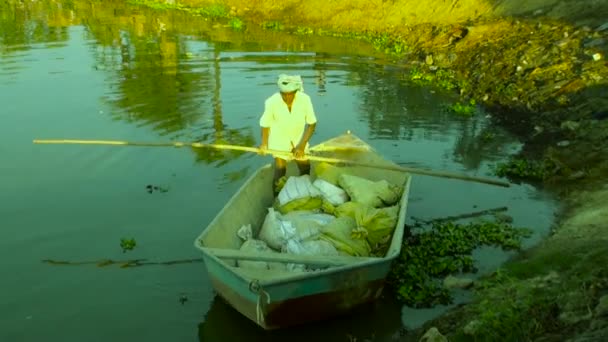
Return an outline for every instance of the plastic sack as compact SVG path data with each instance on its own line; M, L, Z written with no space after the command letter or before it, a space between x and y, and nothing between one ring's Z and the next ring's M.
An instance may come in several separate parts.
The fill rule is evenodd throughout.
M275 250L281 250L282 246L290 239L294 237L297 233L295 228L291 222L282 220L282 216L272 208L268 208L268 212L264 220L262 227L259 232L258 239L262 240Z
M312 211L293 211L282 216L282 219L289 220L293 222L300 221L300 220L305 221L312 221L322 226L326 225L335 219L335 216L329 214L316 212Z
M322 224L315 220L313 216L308 214L308 212L295 211L297 212L291 212L287 214L282 216L281 220L289 222L291 226L295 228L295 233L290 239L301 241L317 237L320 233L320 229Z
M271 251L271 250L264 241L251 239L245 241L242 245L240 249L241 251L252 252L267 252ZM256 269L269 269L268 262L262 261L237 260L237 267Z
M399 216L400 205L395 205L394 206L377 209L377 213L373 213L370 218L369 212L360 218L356 217L356 221L360 222L359 225L365 228L368 232L367 239L371 246L375 246L387 243L392 237L393 232L396 228Z
M309 211L294 211L281 216L281 221L289 221L294 228L296 232L292 239L302 241L317 238L321 232L321 228L335 219L335 217L331 215Z
M355 219L357 227L366 229L366 238L370 245L374 246L385 243L390 239L398 221L399 205L383 208L375 208L367 206L357 202L349 202L337 207L335 213L339 217L349 217Z
M342 189L337 186L322 179L317 179L313 182L313 186L314 186L321 192L323 199L335 206L342 204L348 201L349 197L347 193Z
M277 198L279 206L283 206L288 203L295 200L304 198L313 197L321 197L321 194L317 188L312 185L309 175L303 175L298 177L293 176L288 178Z
M401 192L398 187L390 184L385 180L377 181L375 182L361 177L344 174L339 177L338 185L345 190L353 202L357 202L372 207L391 206L398 202L401 196Z
M323 199L321 206L321 211L326 214L333 215L335 214L336 206L335 206L325 199Z
M322 234L320 235L320 239L332 243L337 250L344 252L352 256L369 256L371 249L369 243L364 239L357 239L352 237L353 229L354 231L357 227L355 220L349 217L338 217L326 226L322 228Z
M250 223L249 225L242 226L237 232L237 235L244 241L240 248L241 251L252 252L270 252L279 253L271 249L264 241L251 238L253 235ZM271 269L275 270L286 269L285 265L281 263L277 263L261 261L237 260L237 266L242 268L261 269Z
M249 225L243 225L237 232L237 236L243 240L244 241L246 241L253 238L253 233L252 229L251 224L247 224Z
M316 240L300 241L293 239L286 243L282 250L283 253L298 255L310 255L333 256L339 255L337 250L330 242L322 240ZM286 269L290 271L305 271L309 269L314 270L314 267L308 267L302 264L289 263L291 264L287 264Z
M314 171L317 179L321 179L333 185L338 185L338 181L339 177L343 172L342 168L337 167L325 162L321 162L315 166Z
M314 167L313 172L316 179L320 179L325 181L335 186L339 186L339 177L344 174L349 174L353 173L356 169L356 167L346 166L335 166L329 163L325 162L320 162Z
M285 253L297 255L314 255L333 256L337 256L338 252L334 245L327 241L323 240L313 240L305 241L289 240L282 250Z
M276 206L280 213L286 213L297 210L311 210L320 209L322 202L322 193L311 183L309 175L303 175L298 177L289 177L277 197L276 202Z
M318 237L321 232L321 227L336 219L331 215L309 211L293 211L283 215L277 212L273 208L269 208L268 212L261 229L258 238L266 242L271 247L280 251L288 240L293 239L301 241Z
M279 212L284 214L288 213L292 211L301 210L317 210L321 208L322 202L322 197L309 197L307 198L303 198L292 201L283 206L278 207Z

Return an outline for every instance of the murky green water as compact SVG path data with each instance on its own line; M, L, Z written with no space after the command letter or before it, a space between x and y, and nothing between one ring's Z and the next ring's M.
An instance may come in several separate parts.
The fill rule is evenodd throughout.
M192 242L254 169L270 161L265 157L171 148L62 145L33 145L32 139L101 139L156 142L178 140L257 145L259 141L258 119L265 98L274 92L276 75L283 72L302 74L320 119L314 144L350 129L389 158L407 165L485 176L491 164L501 160L519 145L483 115L468 119L446 114L441 108L456 99L405 83L397 69L353 55L367 48L350 42L269 34L265 39L230 32L202 20L175 13L153 13L110 2L77 2L25 1L0 4L0 218L0 251L2 282L0 301L0 341L226 341L240 339L251 341L309 341L314 337L346 342L350 335L360 340L375 337L375 342L396 339L403 326L425 319L426 312L408 310L386 300L378 303L377 310L285 332L265 334L215 297L201 262L122 268L116 265L53 266L41 260L88 261L138 259L165 261L200 258ZM421 218L434 218L507 205L516 225L533 227L538 233L529 245L548 232L554 208L551 199L527 186L514 186L508 189L460 181L419 176L413 180L409 214ZM489 251L478 255L484 273L505 260L509 255ZM135 237L138 248L125 254L119 246L122 237ZM166 188L168 192L147 192L148 185ZM496 135L489 141L483 140L488 131Z

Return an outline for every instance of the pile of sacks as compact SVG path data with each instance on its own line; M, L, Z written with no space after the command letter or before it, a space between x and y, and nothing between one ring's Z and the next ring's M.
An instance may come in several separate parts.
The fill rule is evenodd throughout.
M289 177L281 188L273 206L270 207L257 237L253 237L251 225L241 227L238 234L244 242L240 249L247 251L260 251L301 255L323 255L332 256L343 255L367 257L372 255L384 256L389 245L398 220L399 204L403 188L384 181L373 181L350 174L338 167L322 163L315 168L316 178L313 183L308 175ZM239 261L239 267L303 271L314 269L300 264L289 264L255 261Z

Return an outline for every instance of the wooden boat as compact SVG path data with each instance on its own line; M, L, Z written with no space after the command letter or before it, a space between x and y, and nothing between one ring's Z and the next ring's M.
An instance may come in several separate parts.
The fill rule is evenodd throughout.
M215 290L221 297L242 314L267 331L324 319L346 313L361 305L374 301L381 295L392 262L400 253L403 237L411 176L407 173L376 168L347 166L349 174L361 176L374 181L384 179L394 184L402 184L404 189L400 202L399 219L385 257L320 256L305 256L280 253L254 253L239 251L242 241L237 235L237 230L244 225L251 224L256 236L274 199L271 187L273 172L272 165L268 164L257 170L242 186L196 239L195 246L202 251L204 262ZM333 157L378 165L395 165L378 154L373 148L351 133L348 132L311 148L311 151ZM314 265L326 267L316 271L304 272L253 269L237 267L237 260L250 260ZM298 175L291 162L288 167L288 175ZM316 162L312 161L312 175L313 179Z

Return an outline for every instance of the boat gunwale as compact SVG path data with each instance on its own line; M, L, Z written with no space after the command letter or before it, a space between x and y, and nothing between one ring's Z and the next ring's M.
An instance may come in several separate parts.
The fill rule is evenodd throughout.
M381 257L370 258L355 263L338 266L332 266L326 269L319 270L312 272L294 273L293 276L278 279L264 280L255 280L259 285L268 286L274 286L296 282L301 280L327 276L346 272L383 263L392 262L400 254L401 250L405 227L405 214L407 210L411 181L411 174L408 174L403 185L403 192L399 203L400 205L399 216L395 231L388 251L385 256ZM232 202L236 201L244 190L251 182L255 181L260 173L267 169L272 167L272 163L268 163L259 167L241 186L209 223L206 229L195 239L194 244L196 248L202 251L205 256L219 263L227 271L235 275L244 282L250 282L253 280L246 277L232 267L228 266L225 261L211 253L207 249L201 242L209 233L209 227L213 226L225 213ZM380 154L368 144L361 139L357 138L370 147L367 153L373 153L390 163L395 163ZM350 133L346 133L329 139L317 145L319 146L331 140ZM210 250L215 247L209 247Z

